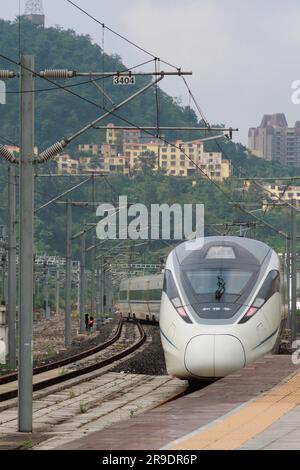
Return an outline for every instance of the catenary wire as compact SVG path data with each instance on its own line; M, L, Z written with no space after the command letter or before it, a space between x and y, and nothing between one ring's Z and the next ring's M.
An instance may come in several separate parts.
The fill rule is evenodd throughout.
M19 147L17 144L6 137L5 137L1 135L0 134L0 139L2 139L2 140L7 142L7 144L14 145L12 146Z
M189 87L187 81L183 75L182 78L194 103L202 118L209 130L210 126L211 127L209 123L199 105L195 97ZM280 196L279 196L271 191L265 188L263 189L271 195L275 197L280 201L282 201L287 202L282 199L284 195ZM226 158L229 158L225 151L224 150L219 143L215 139L214 143L215 142L221 152L224 154ZM288 203L287 203L289 206L294 208L295 210L300 211L297 207L292 204ZM261 188L263 187L257 183L254 181L254 185L255 184ZM245 179L247 179L247 176L244 176ZM265 217L266 213L266 211L264 215Z
M183 151L181 147L175 145L164 138L160 137L160 140L171 146L180 150L184 154L186 158L190 160L193 165L199 170L201 174L211 182L230 202L234 202L233 201L227 192L223 190L218 183L213 180L210 176L203 171L200 167L188 154ZM71 90L65 88L64 86L60 85L45 77L41 77L45 80L53 84L57 87L63 90L96 107L107 112L110 111L98 104L86 98L79 95ZM127 119L118 115L114 112L111 112L111 114L127 123L128 124L148 134L152 137L155 137L155 135L139 126L138 126ZM0 54L0 57L14 64L19 65L14 60L9 58L2 54ZM22 68L28 69L31 73L35 73L34 71L27 68L20 64Z
M200 168L200 167L187 153L183 151L181 147L175 145L164 138L160 137L160 140L173 147L179 149L188 160L199 170L202 175L210 181L210 183L214 185L225 197L232 205L234 202L231 197L222 187ZM105 111L109 111L104 108L98 104L88 99L83 97L72 91L68 89L66 89L62 86L45 77L41 77L45 80L49 82L71 94L99 108ZM155 135L139 126L138 126L126 119L120 116L113 112L112 114L116 117L133 126L138 129L154 137ZM6 60L17 65L15 61L7 57L0 53L0 57ZM28 71L34 73L33 69ZM273 228L279 233L277 229ZM25 67L21 65L24 69Z
M154 59L158 57L155 55L127 38L119 33L115 31L96 18L88 12L72 1L70 0L66 0L68 3L72 5L80 11L100 25L105 28L109 31L138 49L150 56ZM171 67L175 69L180 70L181 69L177 67L164 60L160 59L161 61L162 62Z
M104 76L87 80L73 84L69 85L65 85L59 88L65 89L78 87L82 85L90 84L91 83L96 82L107 79L107 78L111 78L115 75L112 72L111 74ZM58 91L58 87L56 82L50 82L57 86L54 86L50 88L37 89L33 91L35 92L29 91L19 91L21 90L6 91L7 94L13 94L17 95L29 93L36 93L52 91ZM154 59L153 59L146 61L137 65L127 68L117 72L117 73L122 74L135 69L135 68L144 66L154 61ZM17 66L20 63L16 63ZM43 79L45 79L44 76Z

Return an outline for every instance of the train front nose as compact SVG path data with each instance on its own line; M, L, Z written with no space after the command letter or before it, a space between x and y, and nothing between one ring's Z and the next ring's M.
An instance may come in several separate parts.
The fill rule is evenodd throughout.
M185 366L188 371L194 375L200 377L222 377L245 366L245 356L244 349L241 342L237 337L230 335L223 335L199 335L191 339L186 347L185 356Z

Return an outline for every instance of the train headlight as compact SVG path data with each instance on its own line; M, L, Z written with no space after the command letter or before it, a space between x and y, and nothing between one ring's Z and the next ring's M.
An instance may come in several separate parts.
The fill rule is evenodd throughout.
M252 305L248 309L244 316L240 319L239 323L244 323L254 316L257 312L265 303L272 295L279 291L280 285L280 276L278 270L271 270L268 274L255 299Z
M170 270L165 270L164 279L163 291L164 291L170 300L180 317L187 323L192 323L192 321L188 315L185 309L182 305L182 301L181 300L176 286L174 281L173 276Z
M243 318L239 321L239 323L243 323L247 322L250 318L252 318L259 309L257 307L253 306L252 306L250 307L249 307L246 313Z

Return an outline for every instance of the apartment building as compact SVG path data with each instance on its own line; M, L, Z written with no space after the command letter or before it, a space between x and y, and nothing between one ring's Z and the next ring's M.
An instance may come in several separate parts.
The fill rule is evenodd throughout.
M94 156L101 155L101 145L97 144L79 144L78 147L78 151L83 154L86 154Z
M149 134L138 129L133 128L123 129L119 129L112 123L108 123L106 131L106 143L113 145L117 145L119 143L125 144L136 143L149 142ZM151 141L159 143L160 142L157 138L151 137Z
M178 140L172 144L162 145L162 143L151 142L124 144L124 153L128 163L129 168L133 168L138 163L140 155L145 151L154 152L157 158L156 170L159 168L165 171L166 175L179 176L190 176L194 174L203 172L208 176L213 179L220 182L231 175L231 162L228 160L222 160L222 152L205 152L203 142L200 140L185 142Z
M266 190L266 194L265 192L266 199L278 203L286 201L289 202L294 201L298 206L300 203L300 186L298 186L269 184L263 186Z
M83 156L78 159L74 159L68 154L63 154L56 157L57 169L58 174L74 174L74 175L82 173L100 173L106 172L102 168L98 167L92 167L91 164L92 156Z
M177 140L171 144L164 144L163 141L154 137L150 139L148 135L137 129L119 129L110 123L106 129L106 142L101 145L95 145L83 144L78 147L79 152L83 153L87 156L91 155L99 157L99 166L108 172L115 172L124 174L128 174L136 169L140 160L140 156L146 152L154 152L156 159L155 172L159 169L168 175L185 177L203 172L208 176L216 181L222 182L225 179L231 176L231 162L222 158L222 152L205 152L203 143L201 139L185 142L181 140Z
M248 147L254 155L269 161L275 161L288 166L300 166L300 121L297 120L294 127L289 127L285 116L282 112L276 114L268 115L264 115L261 123L259 127L249 129L248 136Z
M201 169L213 179L220 182L230 177L232 173L231 162L230 160L224 159L222 157L222 152L203 152L202 160L199 161L199 165Z

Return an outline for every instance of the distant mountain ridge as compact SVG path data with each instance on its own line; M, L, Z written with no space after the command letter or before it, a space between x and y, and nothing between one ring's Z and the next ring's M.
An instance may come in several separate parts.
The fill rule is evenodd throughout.
M89 80L82 77L66 81L58 81L60 86L72 86L67 89L89 100L87 102L63 90L56 90L54 85L42 79L36 79L36 143L42 150L79 129L103 113L101 107L110 108L111 104L107 101L103 103L103 98L93 85L85 83ZM41 28L23 19L21 23L21 53L35 55L35 70L55 69L59 68L84 71L102 71L104 58L104 70L109 72L127 69L118 55L102 54L101 48L87 35L78 35L74 30L65 30L59 27ZM227 142L220 142L219 147L214 143L207 144L207 149L222 150L225 158L232 160L234 176L265 176L299 174L300 169L289 168L273 163L266 162L249 154L244 146ZM121 109L116 114L123 117L124 121L112 115L100 124L113 122L117 125L124 125L126 121L141 126L156 126L157 119L155 93L154 87ZM187 106L180 106L177 100L159 89L159 125L184 126L196 126L201 123L193 110ZM7 93L7 103L0 114L0 134L18 144L19 112L19 93ZM17 20L13 22L0 20L0 53L18 62L19 58L19 25ZM113 97L115 103L119 103L133 91L132 87L114 86L111 77L98 82L105 87L105 91ZM104 132L92 130L80 137L73 145L73 151L79 143L100 143L104 137ZM179 138L190 140L202 137L203 133L179 132L165 133L168 140ZM18 92L18 80L7 81L7 92ZM148 83L150 77L137 77L137 89ZM0 58L0 67L6 69L17 69L13 65Z

